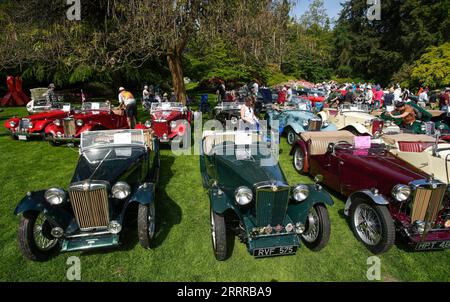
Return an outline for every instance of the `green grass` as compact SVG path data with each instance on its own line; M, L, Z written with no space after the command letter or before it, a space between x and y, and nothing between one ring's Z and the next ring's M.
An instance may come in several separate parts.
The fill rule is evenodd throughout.
M212 252L209 225L209 200L201 184L198 156L174 157L166 146L162 152L162 171L157 193L157 209L158 221L157 246L151 250L145 250L140 247L135 229L127 229L123 246L118 249L85 253L62 253L44 264L28 261L20 253L16 237L19 218L13 215L14 208L26 192L56 186L67 187L78 158L78 150L65 147L52 147L44 142L21 142L11 140L3 127L4 120L13 115L25 115L25 108L7 108L0 115L1 126L0 135L0 182L2 186L0 193L0 253L2 261L0 268L0 281L66 281L67 258L74 255L80 257L82 269L81 276L84 281L366 281L367 259L371 254L355 238L342 214L345 202L339 197L334 196L335 206L329 209L332 223L332 232L329 244L323 251L315 253L302 246L295 256L255 259L248 254L245 246L236 239L232 256L225 262L216 261ZM382 280L387 281L399 280L406 281L449 281L450 261L450 251L412 252L396 245L387 253L381 256ZM299 176L292 167L288 146L283 137L280 158L281 165L290 183L311 182L308 177ZM145 120L145 116L141 111L140 120Z

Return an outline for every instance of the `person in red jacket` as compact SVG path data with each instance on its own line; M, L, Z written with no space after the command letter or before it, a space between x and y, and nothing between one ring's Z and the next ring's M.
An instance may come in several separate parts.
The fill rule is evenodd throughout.
M280 104L284 105L284 104L286 101L286 94L287 90L285 85L283 88L279 90L278 94L277 103Z

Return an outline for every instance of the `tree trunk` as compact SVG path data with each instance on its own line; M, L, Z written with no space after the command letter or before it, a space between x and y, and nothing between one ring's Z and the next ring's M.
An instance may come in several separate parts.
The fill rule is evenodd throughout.
M174 92L178 102L186 104L186 92L184 83L184 79L182 66L181 61L181 52L176 51L172 51L167 54L167 58L169 69L171 73Z

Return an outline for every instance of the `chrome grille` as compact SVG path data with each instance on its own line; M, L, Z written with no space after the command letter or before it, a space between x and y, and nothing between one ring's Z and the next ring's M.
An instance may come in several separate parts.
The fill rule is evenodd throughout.
M20 118L19 125L19 129L22 130L27 131L29 129L30 121L30 120L26 118L22 118L21 120Z
M64 132L65 136L75 136L76 132L76 128L74 119L72 118L67 118L63 120L63 124Z
M289 199L289 195L290 187L285 184L274 184L264 183L256 186L256 207L255 211L256 221L256 226L259 227L263 226L272 225L270 226L282 225L286 214Z
M435 188L427 187L417 187L414 196L412 206L411 222L419 220L423 221L434 222L436 219L440 210L443 207L444 197L447 189L446 185L440 185Z
M72 184L69 188L69 194L74 214L81 230L88 230L107 227L109 223L108 190L108 184L105 182L81 182Z
M320 131L322 126L322 120L320 119L310 119L308 122L308 131Z

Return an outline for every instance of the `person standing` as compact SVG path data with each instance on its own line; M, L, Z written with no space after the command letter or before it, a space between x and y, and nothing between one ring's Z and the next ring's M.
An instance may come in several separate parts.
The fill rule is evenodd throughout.
M57 97L56 96L54 91L55 89L55 84L51 83L50 85L49 83L48 89L46 93L46 99L47 105L51 105L54 102L58 101Z
M371 106L372 106L374 98L374 95L371 85L369 85L366 87L365 102Z
M293 96L293 92L290 85L287 85L286 98L286 100L289 104L292 100Z
M391 106L393 105L394 97L394 89L392 86L389 90L389 94L388 92L384 97L384 107Z
M280 88L278 92L277 103L281 105L284 105L286 101L286 93L287 89L285 87L281 87L283 88Z
M376 89L376 91L374 95L373 102L374 100L374 105L375 109L379 109L383 104L382 105L383 100L382 100L384 93L380 86L378 85Z
M428 88L424 89L419 95L418 101L418 105L422 107L423 108L425 108L427 103L428 103L429 99L428 94Z
M394 91L394 104L398 102L401 102L402 100L402 90L400 86L400 84L399 86L397 83L396 88Z
M259 84L257 80L255 80L253 84L254 95L255 94L257 97L259 90Z
M218 87L216 92L218 96L218 103L227 101L226 100L226 89L225 84L223 80L220 80Z
M120 105L120 107L125 109L125 111L130 129L134 129L136 124L137 114L136 101L132 93L128 91L126 91L124 87L120 87L119 89L119 93L118 97Z

